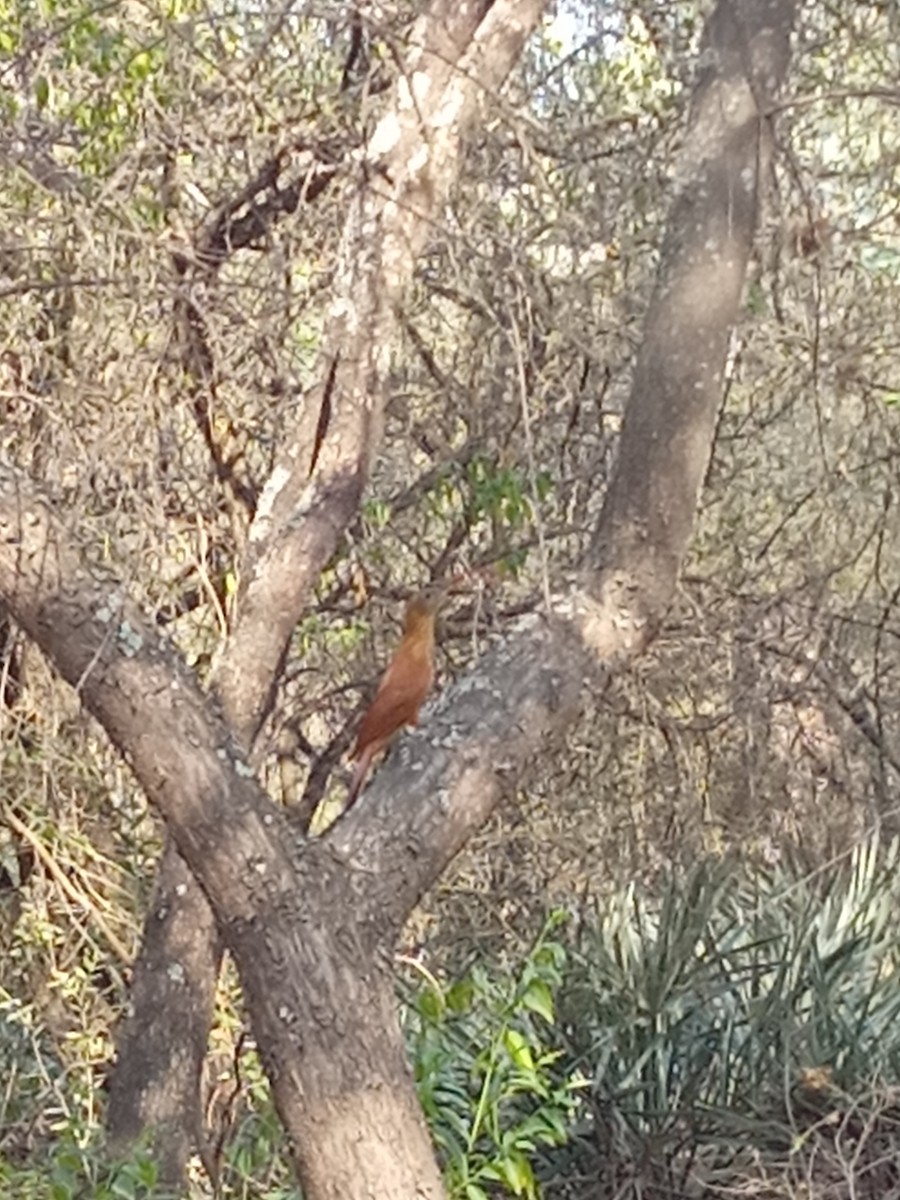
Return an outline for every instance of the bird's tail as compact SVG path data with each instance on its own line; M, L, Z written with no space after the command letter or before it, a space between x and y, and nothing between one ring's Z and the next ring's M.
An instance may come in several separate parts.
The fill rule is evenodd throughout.
M360 754L355 766L353 775L350 785L347 802L344 811L348 811L354 804L365 782L372 760L374 752L374 747L366 747Z

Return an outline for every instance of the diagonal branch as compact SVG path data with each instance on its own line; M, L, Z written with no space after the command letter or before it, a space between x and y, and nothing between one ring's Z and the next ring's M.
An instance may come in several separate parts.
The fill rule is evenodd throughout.
M490 812L508 777L577 706L572 680L588 684L597 671L619 669L646 646L670 603L687 547L714 440L729 340L736 321L771 152L770 130L764 115L785 78L794 13L793 0L720 0L707 26L685 144L655 291L650 303L623 426L616 468L576 592L557 600L553 619L527 617L436 710L434 720L404 742L354 809L325 837L355 862L380 865L368 897L371 919L389 912L396 925Z
M101 724L173 831L180 848L196 866L208 846L208 829L227 822L234 849L212 867L230 885L233 895L219 906L225 919L247 919L246 859L241 849L245 830L251 840L259 840L258 828L287 828L282 812L264 794L238 752L225 720L216 713L181 658L127 598L124 587L88 566L37 489L20 472L0 461L0 593L17 623L37 643Z
M416 261L456 177L460 142L475 121L482 96L498 89L518 58L543 6L542 0L508 0L494 4L479 23L477 8L440 2L415 26L411 56L396 86L393 102L372 133L357 180L350 190L341 255L335 274L335 294L323 333L318 388L300 412L295 427L286 434L284 454L264 490L251 529L239 594L237 623L215 676L235 729L251 743L265 718L284 649L314 584L356 512L381 440L390 351L398 328L396 304L411 281Z

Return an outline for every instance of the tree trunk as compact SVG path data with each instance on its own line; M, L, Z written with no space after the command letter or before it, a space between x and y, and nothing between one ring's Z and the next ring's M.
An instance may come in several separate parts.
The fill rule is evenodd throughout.
M337 268L330 316L321 341L318 395L308 395L253 520L240 576L242 583L236 622L214 672L213 688L237 740L249 754L271 704L284 651L320 573L357 510L380 439L390 345L397 326L397 301L411 280L416 260L457 174L459 141L478 116L482 94L499 91L539 18L546 0L484 0L468 5L432 0L411 30L409 56L398 76L394 99L370 138L371 167L348 194L343 260ZM180 1187L194 1131L200 1129L199 1080L222 949L207 901L169 841L160 869L158 893L178 900L148 918L134 976L131 1013L120 1030L107 1122L113 1142L126 1143L143 1124L152 1130L163 1182ZM194 261L219 264L236 239L218 228L218 206L213 229L200 232ZM422 86L410 106L407 85L413 78ZM191 940L191 954L183 954L186 930ZM164 1082L158 1073L165 1063L171 1078ZM307 204L319 190L303 188Z
M379 961L363 952L349 955L337 951L341 938L317 936L306 954L296 954L274 991L263 972L241 971L258 1040L268 1047L265 1059L279 1113L294 1144L304 1148L297 1167L304 1195L312 1200L370 1200L376 1196L398 1200L440 1200L445 1193L429 1133L415 1090L397 1017L392 962L387 955Z
M221 954L221 944L210 904L192 902L197 882L169 837L145 925L141 954L137 960L130 990L130 1009L119 1036L119 1057L110 1077L107 1125L112 1146L123 1148L150 1132L160 1186L177 1190L183 1182L184 1167L195 1148L204 1146L200 1101L201 1068L205 1057Z

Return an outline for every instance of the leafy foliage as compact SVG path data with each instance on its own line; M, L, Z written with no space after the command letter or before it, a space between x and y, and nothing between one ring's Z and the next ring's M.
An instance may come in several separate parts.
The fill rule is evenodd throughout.
M552 1200L557 1183L576 1176L590 1181L588 1195L615 1179L622 1195L707 1196L777 1171L787 1178L811 1178L837 1168L851 1141L857 1150L850 1176L880 1178L878 1164L900 1144L895 1093L900 1084L900 958L895 933L900 906L899 843L873 840L855 849L840 867L812 873L791 865L755 870L713 860L671 874L658 899L629 886L594 904L593 912L568 937L554 914L515 970L478 962L452 982L442 982L418 961L404 960L420 981L402 989L404 1022L420 1095L454 1200L478 1200L504 1194ZM28 1156L6 1134L0 1177L6 1193L30 1200L79 1200L86 1195L131 1200L161 1200L150 1159L139 1150L126 1161L110 1163L100 1147L91 1098L38 1039L27 1011L6 1000L3 1072L12 1083L2 1121L7 1130L24 1129L52 1095L57 1101L53 1141ZM227 1083L238 1103L219 1169L220 1195L228 1200L297 1196L283 1152L283 1137L255 1051L240 1055L240 1078ZM219 1025L235 1021L230 1008Z
M785 869L736 869L734 862L705 863L671 878L658 903L629 887L598 907L595 919L584 930L562 993L560 1018L566 1028L566 1062L590 1075L590 1130L582 1144L593 1146L592 1168L609 1177L643 1163L657 1180L685 1186L695 1159L709 1172L733 1165L745 1151L777 1158L805 1146L818 1122L828 1116L832 1126L878 1083L883 1094L900 1085L900 955L895 935L900 904L899 843L882 848L876 839L855 848L842 869L805 874Z
M442 986L432 975L406 1003L405 1020L421 1101L443 1160L451 1196L459 1200L486 1200L495 1185L503 1185L513 1196L537 1197L533 1160L538 1149L563 1143L577 1107L578 1078L559 1069L560 1050L549 1048L555 1032L555 997L563 981L567 954L562 944L551 937L563 918L552 916L518 972L500 973L479 965L449 987Z

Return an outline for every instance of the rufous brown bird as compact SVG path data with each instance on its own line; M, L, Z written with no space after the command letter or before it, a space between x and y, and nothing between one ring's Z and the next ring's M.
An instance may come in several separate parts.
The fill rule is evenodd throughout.
M426 589L410 601L406 610L402 640L381 680L376 694L361 723L351 758L357 760L348 796L347 808L353 805L362 787L373 761L404 726L413 726L417 723L419 711L434 681L435 622L437 611L447 594L447 587L434 587Z

